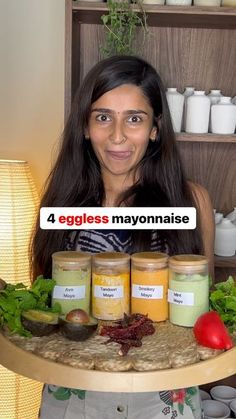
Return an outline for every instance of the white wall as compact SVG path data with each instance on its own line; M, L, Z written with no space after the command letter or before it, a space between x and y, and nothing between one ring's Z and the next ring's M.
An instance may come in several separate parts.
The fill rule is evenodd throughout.
M64 110L64 53L65 31L65 0L0 0L0 158L28 160L37 186L39 191L50 170L53 151L63 128Z

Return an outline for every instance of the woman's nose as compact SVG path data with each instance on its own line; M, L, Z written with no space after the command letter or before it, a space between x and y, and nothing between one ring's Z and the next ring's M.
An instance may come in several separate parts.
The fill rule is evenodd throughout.
M118 123L115 123L111 132L110 136L110 140L112 144L117 144L115 145L123 144L127 139L127 138L124 132L122 124Z

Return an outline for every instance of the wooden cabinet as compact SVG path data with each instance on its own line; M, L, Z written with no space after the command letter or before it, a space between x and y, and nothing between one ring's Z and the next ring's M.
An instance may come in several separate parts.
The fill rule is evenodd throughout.
M221 89L224 95L231 96L236 95L236 8L210 7L155 6L146 4L145 9L147 14L150 33L142 54L158 71L167 87L176 87L181 91L187 86L193 86L199 90ZM205 135L193 135L182 133L177 135L178 144L183 160L187 176L206 187L210 193L214 208L224 213L231 211L236 205L236 135L229 135L225 136L209 134ZM71 100L79 83L87 72L101 57L99 46L104 42L104 29L101 23L101 15L107 12L107 4L103 3L66 0L66 67L65 112L67 117L70 109ZM224 266L236 274L236 258L216 258L216 266L220 269ZM142 42L137 36L137 46Z

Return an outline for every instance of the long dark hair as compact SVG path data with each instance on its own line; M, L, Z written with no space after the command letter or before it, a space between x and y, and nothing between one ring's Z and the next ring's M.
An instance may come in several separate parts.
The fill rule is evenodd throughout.
M84 133L89 120L92 103L108 91L124 84L133 84L140 87L154 111L154 121L161 120L160 129L155 143L150 141L145 155L139 165L139 180L121 197L120 201L133 206L196 206L188 183L184 175L172 125L164 87L160 78L155 69L148 63L139 57L129 56L115 56L99 62L88 73L75 95L70 115L63 133L61 147L56 163L48 178L47 187L41 202L41 206L48 207L72 207L101 206L104 196L104 187L99 164L89 141L85 140ZM63 249L69 231L59 230L40 230L38 219L32 246L32 260L34 275L41 273L46 277L51 277L51 256L53 252ZM198 229L194 231L186 230L159 231L159 234L167 241L170 253L198 253L202 251L202 245ZM150 247L152 231L148 230L135 231L131 233L133 246L132 251L148 250Z

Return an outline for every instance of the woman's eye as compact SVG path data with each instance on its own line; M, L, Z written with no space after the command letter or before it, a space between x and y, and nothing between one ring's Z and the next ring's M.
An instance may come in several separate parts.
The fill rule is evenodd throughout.
M132 115L129 119L128 117L128 121L134 123L141 122L141 118L137 115Z
M98 115L96 116L96 120L98 120L100 122L105 122L110 121L110 119L109 115L103 114Z

